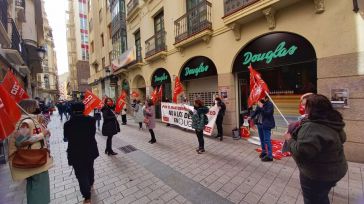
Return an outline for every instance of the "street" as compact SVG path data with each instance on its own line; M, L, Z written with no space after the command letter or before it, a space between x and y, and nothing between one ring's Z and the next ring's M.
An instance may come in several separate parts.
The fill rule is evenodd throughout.
M262 203L268 204L279 203L303 203L298 177L299 173L293 158L285 158L268 163L261 162L255 149L257 147L242 140L234 140L230 137L225 137L222 142L216 139L205 137L206 152L200 155L196 153L197 139L193 132L187 132L175 127L168 127L164 124L158 123L155 131L157 143L149 144L149 131L139 131L137 125L130 116L127 125L121 127L121 132L113 138L113 149L119 154L115 156L107 156L104 152L106 139L98 130L96 134L100 155L95 162L95 184L92 193L92 203L171 203L241 203L245 204ZM54 158L54 166L50 171L51 203L60 203L64 204L81 203L83 199L79 191L78 183L72 170L68 165L66 153L67 143L63 143L63 124L59 119L58 113L54 113L49 128L52 134L51 139L51 152ZM364 181L364 164L354 163L349 162L349 170L347 174L330 193L330 197L335 204L356 203L364 203L363 187ZM11 204L26 203L25 182L16 183L12 182L8 165L0 165L0 204ZM119 148L124 147L125 153Z

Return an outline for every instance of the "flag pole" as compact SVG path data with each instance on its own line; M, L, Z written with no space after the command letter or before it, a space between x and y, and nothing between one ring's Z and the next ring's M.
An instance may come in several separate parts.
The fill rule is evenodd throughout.
M17 103L16 104L19 108L19 109L25 113L28 117L33 117L25 110ZM41 123L39 121L39 123L43 128L47 129L47 127L46 127Z
M279 113L282 117L286 123L288 126L289 124L289 122L288 121L282 113L274 102L273 99L272 99L267 91L265 91L265 92L267 96L270 100L274 106L278 111Z

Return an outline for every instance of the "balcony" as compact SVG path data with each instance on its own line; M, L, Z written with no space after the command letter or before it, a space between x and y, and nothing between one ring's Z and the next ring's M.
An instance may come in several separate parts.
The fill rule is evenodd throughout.
M137 15L140 9L139 4L139 0L130 0L128 4L127 5L127 19L125 20L129 21L132 21Z
M6 0L0 0L0 37L0 44L4 45L5 47L9 47L11 43L11 39L9 38L8 31L8 19L7 15L8 5L8 1Z
M17 19L21 22L26 22L25 11L25 0L15 0L15 7L17 15Z
M135 51L136 56L135 60L131 62L131 63L127 65L127 69L141 68L143 65L142 50L142 48L140 47L136 47Z
M8 22L10 25L12 34L11 35L11 48L9 49L4 49L5 53L7 57L11 62L15 64L22 65L24 64L24 61L21 54L22 54L22 44L21 46L22 41L21 37L15 24L14 20L9 18L8 21Z
M162 31L158 32L153 36L147 40L145 41L146 51L146 55L145 59L148 61L152 61L156 60L160 58L163 59L165 58L167 54L166 49L167 51L166 42L166 33L165 31Z
M175 47L182 48L197 41L203 41L208 42L212 35L211 7L211 3L205 0L204 0L198 4L198 5L191 9L185 14L181 17L175 21Z
M247 7L252 4L260 0L224 0L224 17L236 12L246 7Z

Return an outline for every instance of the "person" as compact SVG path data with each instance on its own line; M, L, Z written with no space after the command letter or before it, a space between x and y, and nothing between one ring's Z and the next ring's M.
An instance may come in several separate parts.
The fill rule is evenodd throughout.
M102 135L107 136L107 140L106 145L105 154L112 155L117 155L117 153L112 150L112 140L113 136L120 132L120 127L115 114L114 109L114 103L112 99L107 97L106 99L105 97L104 104L105 104L101 110L103 118Z
M127 113L126 104L124 104L121 110L122 125L127 125Z
M216 124L218 132L217 136L214 138L219 138L220 136L220 141L224 140L223 139L223 129L222 125L224 116L225 115L226 107L225 103L222 101L220 97L216 97L215 99L215 103L219 109L219 111L216 120Z
M64 104L65 108L64 106L66 118L68 121L71 116L72 114L71 106L72 102L70 101L68 101L65 103Z
M85 116L83 113L86 106L81 102L77 102L72 104L71 108L73 115L64 125L64 136L68 141L67 156L69 165L71 165L74 169L76 177L79 183L79 187L82 195L84 199L84 203L91 203L91 188L94 182L94 161L99 155L97 144L95 137L96 129L96 120L90 116Z
M99 108L95 108L94 111L94 117L97 123L97 129L100 130L100 126L101 116L101 110Z
M48 170L53 166L53 160L51 157L47 157L47 162L43 166L32 168L24 169L13 167L13 161L15 153L18 149L39 149L43 147L48 148L45 137L51 133L38 122L38 116L41 112L38 102L36 100L26 99L19 102L19 104L29 115L25 113L22 114L20 119L16 126L17 128L9 137L8 149L9 153L9 165L12 177L14 181L20 181L26 179L26 186L27 204L48 204L50 201L50 183Z
M135 122L139 124L139 130L143 130L143 122L144 118L143 111L143 102L142 104L140 100L137 100L135 103L133 110L134 109Z
M288 144L288 147L299 169L300 175L300 180L302 192L305 204L315 203L326 204L330 203L328 195L332 187L334 187L338 181L344 177L348 169L348 165L345 157L343 144L346 142L346 134L344 130L345 123L341 114L334 109L328 98L320 94L311 94L306 98L305 112L307 116L301 123L299 127L292 133L285 134L284 137Z
M64 110L64 105L63 107L62 102L58 102L60 103L57 103L56 107L57 107L59 115L60 115L60 119L62 122L63 118Z
M170 99L167 97L166 96L165 101L166 103L170 103ZM170 123L167 123L166 126L169 127L170 125Z
M265 96L264 98L259 101L258 102L256 110L252 113L251 118L258 118L255 123L256 123L258 128L258 132L261 144L262 152L259 157L260 157L262 161L267 162L273 161L272 149L271 138L271 130L275 127L274 112L274 108L273 104L269 100L268 96Z
M189 112L190 115L192 115L192 128L195 129L195 132L198 139L199 145L199 146L196 150L198 154L203 154L201 153L205 152L204 143L203 131L206 124L205 121L205 116L209 111L209 109L205 106L201 100L195 100L194 104L194 108L193 112L191 109Z
M155 121L155 114L153 101L150 99L148 99L146 103L144 119L144 121L146 125L149 130L151 136L151 140L148 142L152 144L157 142L156 141L155 135L153 130L155 127L156 126Z

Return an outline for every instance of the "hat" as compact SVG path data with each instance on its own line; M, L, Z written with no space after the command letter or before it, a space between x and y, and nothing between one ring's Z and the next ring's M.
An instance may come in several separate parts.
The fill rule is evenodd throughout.
M85 108L85 105L81 102L76 102L72 104L71 107L72 112L76 113L80 113L84 112Z

